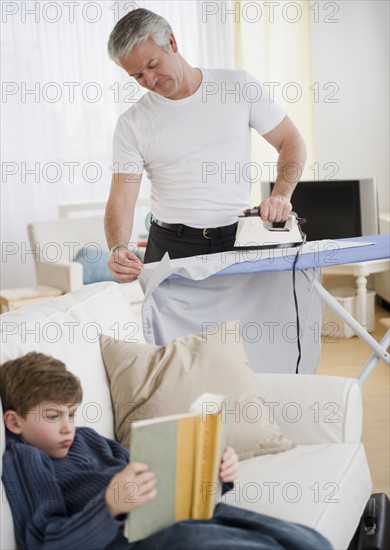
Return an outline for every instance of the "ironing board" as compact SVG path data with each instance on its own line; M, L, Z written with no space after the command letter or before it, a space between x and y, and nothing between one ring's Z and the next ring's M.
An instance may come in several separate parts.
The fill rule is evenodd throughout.
M330 241L321 247L315 242L305 244L305 253L301 254L296 265L296 269L306 279L308 284L322 300L342 318L367 345L372 349L373 353L357 378L362 384L375 366L380 358L390 365L389 356L386 350L390 342L390 329L379 344L336 300L321 284L318 276L319 268L337 265L384 259L389 258L390 244L390 235L377 235L350 239L341 239L337 241ZM232 261L232 256L220 261L220 265L210 270L209 263L215 259L210 257L197 258L197 266L198 272L193 279L198 281L210 277L216 281L218 280L214 278L263 273L273 273L276 278L279 272L292 271L294 259L296 255L296 249L287 249L279 252L266 251L248 251L246 256L241 255L239 261ZM187 277L191 267L195 265L196 258L184 258L180 260L171 260L165 256L162 261L157 264L146 264L141 273L140 282L144 289L145 299L143 310L144 330L147 341L153 330L151 326L151 317L148 313L148 299L150 295L163 280L173 280ZM210 311L217 306L211 298L210 303ZM206 272L209 267L210 275ZM366 242L371 244L363 246ZM187 316L192 313L187 311ZM154 342L160 344L165 342Z
M319 251L316 243L312 243L313 254L301 255L297 262L296 269L304 272L306 276L325 303L337 313L368 346L373 350L373 354L363 368L358 377L359 381L362 385L376 365L379 359L383 359L390 366L390 357L387 349L390 344L390 328L379 344L356 320L321 284L318 280L306 271L310 268L323 267L377 260L388 259L390 255L390 234L382 235L368 236L350 239L339 239L339 241L347 243L351 241L363 243L370 242L370 245L350 248L339 248L335 245L330 245L326 251ZM263 271L286 271L291 270L294 256L286 255L287 256L274 258L270 261L247 262L238 268L238 264L228 267L220 272L219 275L236 272L246 272L259 269Z

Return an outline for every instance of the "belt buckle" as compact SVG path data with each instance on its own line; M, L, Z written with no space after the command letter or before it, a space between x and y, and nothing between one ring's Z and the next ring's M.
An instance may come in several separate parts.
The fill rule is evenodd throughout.
M212 239L212 237L207 236L207 232L209 228L204 228L203 231L203 237L207 239Z

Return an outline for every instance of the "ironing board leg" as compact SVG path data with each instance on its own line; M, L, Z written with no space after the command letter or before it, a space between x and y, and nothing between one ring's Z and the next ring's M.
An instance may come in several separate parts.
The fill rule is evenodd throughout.
M389 338L390 329L383 339L381 343L378 343L356 320L350 313L346 311L332 295L319 283L315 277L309 275L308 271L302 270L306 277L311 283L325 303L339 315L352 329L373 351L377 358L374 363L374 366L379 359L383 359L390 367L390 355L386 350ZM363 370L364 371L371 363L371 357ZM368 375L364 375L363 377L364 381ZM369 371L370 373L373 368L373 365Z
M374 369L379 359L378 355L372 354L371 356L358 376L358 378L360 385L364 385L363 384ZM386 350L390 343L390 330L389 328L380 343L381 347Z

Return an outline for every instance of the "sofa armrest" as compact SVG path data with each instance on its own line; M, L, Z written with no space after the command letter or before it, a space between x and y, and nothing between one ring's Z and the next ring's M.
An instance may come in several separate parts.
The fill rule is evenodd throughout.
M83 286L83 266L77 262L71 262L61 261L53 263L42 261L38 261L36 264L36 274L37 284L42 285L49 285L60 289L67 293L77 289Z
M262 394L266 401L271 420L275 419L282 429L284 435L298 444L357 442L361 441L363 411L361 389L358 380L342 377L314 375L276 374L256 373L262 389Z

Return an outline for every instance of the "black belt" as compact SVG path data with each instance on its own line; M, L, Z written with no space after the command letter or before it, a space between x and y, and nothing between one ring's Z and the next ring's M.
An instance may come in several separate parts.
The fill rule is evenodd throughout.
M160 221L152 217L152 223L165 229L181 234L185 234L203 237L206 239L221 238L223 235L235 232L237 227L237 222L233 224L226 226L221 227L199 228L190 227L183 224L171 224Z

